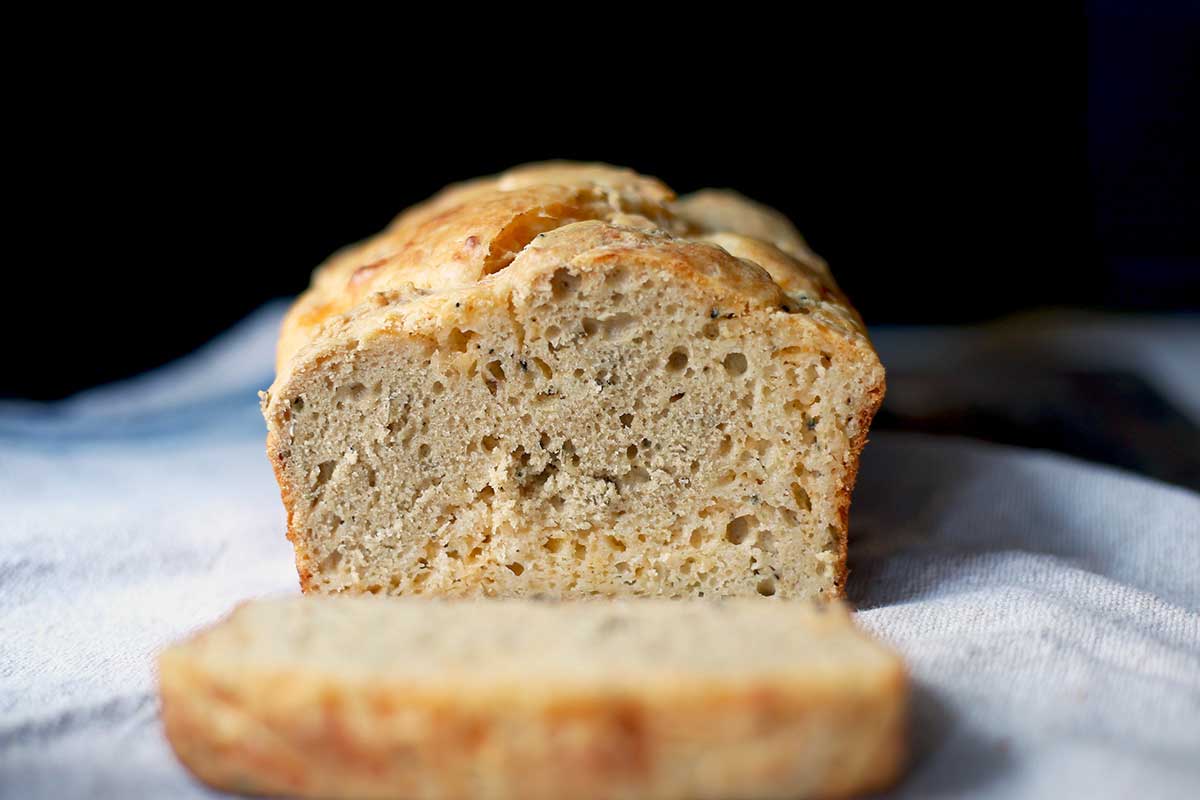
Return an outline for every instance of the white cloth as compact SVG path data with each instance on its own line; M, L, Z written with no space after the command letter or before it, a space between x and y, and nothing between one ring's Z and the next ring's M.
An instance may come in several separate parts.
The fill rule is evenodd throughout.
M1200 495L1062 456L958 440L879 433L866 450L852 514L851 599L861 608L860 622L903 652L914 677L914 765L896 797L1186 797L1200 793ZM254 393L271 379L271 353L280 308L272 305L200 352L165 369L52 406L0 403L0 795L7 797L211 797L173 760L156 719L153 656L161 646L218 617L245 597L297 589L281 506L263 448L263 428Z

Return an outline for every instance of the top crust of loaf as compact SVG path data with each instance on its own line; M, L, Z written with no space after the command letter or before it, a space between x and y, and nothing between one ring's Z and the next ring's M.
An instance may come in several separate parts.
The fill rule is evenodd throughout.
M315 271L310 289L299 298L284 319L277 355L278 385L305 356L305 346L350 330L385 324L379 308L414 305L422 308L405 310L406 319L428 318L433 325L460 316L463 302L495 295L504 273L527 250L547 247L549 233L556 249L581 254L590 249L648 245L671 257L673 270L689 280L715 284L755 306L796 304L813 323L870 351L862 321L838 288L824 262L812 253L794 227L779 213L728 190L705 190L678 200L665 184L627 169L600 164L551 162L522 166L496 176L450 186L431 199L402 213L386 230L364 242L342 249ZM374 320L366 326L353 325L362 318Z

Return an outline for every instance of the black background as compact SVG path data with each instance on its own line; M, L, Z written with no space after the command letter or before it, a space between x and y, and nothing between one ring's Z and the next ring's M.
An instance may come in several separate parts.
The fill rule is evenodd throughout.
M21 142L10 154L10 194L18 201L5 327L8 364L0 373L0 395L49 399L142 371L188 352L262 303L303 290L312 268L337 247L374 233L396 213L448 183L543 157L605 160L657 175L682 192L709 185L733 187L786 211L825 258L869 323L964 323L1050 305L1146 312L1200 308L1200 180L1197 175L1200 39L1197 14L1181 4L1161 13L1125 16L1116 4L1092 3L1082 12L1053 18L858 24L838 37L778 20L778 40L738 31L695 31L673 37L629 27L606 47L564 41L555 52L526 50L512 37L485 50L433 38L416 54L422 29L411 26L388 47L350 48L350 57L312 46L306 63L264 55L253 37L185 46L170 36L138 48L102 46L46 88L25 87L11 130Z

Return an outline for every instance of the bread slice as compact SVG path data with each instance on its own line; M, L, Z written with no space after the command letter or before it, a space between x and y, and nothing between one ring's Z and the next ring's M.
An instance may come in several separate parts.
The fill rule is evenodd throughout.
M448 600L300 596L249 603L210 630L161 654L162 713L168 738L182 762L213 787L254 794L355 798L521 798L785 798L841 796L886 787L902 768L907 682L900 660L857 630L841 606L805 602L624 600L556 603L521 600Z
M381 235L333 256L287 315L279 343L277 380L263 397L269 453L280 484L303 590L363 593L571 597L599 595L836 597L844 584L848 508L860 450L884 390L884 372L857 315L788 220L731 192L708 191L676 201L665 185L627 170L594 165L549 163L454 187L402 215Z

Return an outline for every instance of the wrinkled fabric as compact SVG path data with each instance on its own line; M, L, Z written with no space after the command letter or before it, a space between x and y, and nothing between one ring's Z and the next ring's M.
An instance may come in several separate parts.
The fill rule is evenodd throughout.
M859 622L903 653L913 675L913 766L894 797L1186 797L1200 793L1200 494L1054 454L949 438L878 432L865 451L852 513L850 600L860 609ZM172 757L156 715L152 660L160 647L225 614L236 602L258 595L298 590L278 492L266 459L255 391L269 385L280 306L267 307L197 354L151 374L52 405L0 403L0 794L6 797L212 797Z

